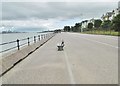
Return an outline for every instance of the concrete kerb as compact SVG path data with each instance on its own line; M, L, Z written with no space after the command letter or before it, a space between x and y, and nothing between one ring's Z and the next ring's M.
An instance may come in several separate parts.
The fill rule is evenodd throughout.
M1 57L3 58L0 60L0 65L2 65L2 69L1 67L0 70L1 71L3 72L0 72L0 77L2 76L11 69L18 63L20 62L27 57L37 49L49 40L55 35L53 33L53 35L40 41L38 41L38 42L26 47L26 46L22 48L18 51L8 56L5 57Z

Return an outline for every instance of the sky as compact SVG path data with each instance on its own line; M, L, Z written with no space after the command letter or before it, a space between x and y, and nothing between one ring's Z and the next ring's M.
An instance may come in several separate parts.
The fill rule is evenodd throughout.
M69 0L59 1L59 0L56 2L53 0L44 0L41 2L37 0L26 0L22 1L18 0L5 0L7 1L2 1L0 4L1 8L0 12L0 16L2 17L0 21L2 21L0 25L0 31L6 30L19 31L39 31L50 30L59 29L63 29L63 27L67 25L74 26L75 23L80 22L83 20L95 18L101 18L101 16L107 12L109 12L118 7L118 1L120 0L90 0L92 1L84 0L84 3L83 0Z

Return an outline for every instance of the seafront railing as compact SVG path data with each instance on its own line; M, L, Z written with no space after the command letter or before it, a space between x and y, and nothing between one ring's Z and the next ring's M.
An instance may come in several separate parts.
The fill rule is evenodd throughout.
M3 43L0 44L0 47L7 46L5 45L9 46L10 44L14 44L16 45L9 48L3 49L0 51L0 53L2 53L15 49L20 50L20 48L26 45L30 46L31 43L35 43L44 39L53 34L54 33L48 33L46 34L41 34L36 36L24 38L25 39L18 39L14 41L7 42Z

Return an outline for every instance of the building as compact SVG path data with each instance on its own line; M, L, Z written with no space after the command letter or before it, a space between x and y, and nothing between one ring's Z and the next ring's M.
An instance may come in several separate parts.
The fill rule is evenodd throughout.
M120 9L118 8L115 9L111 12L107 12L107 13L102 15L102 17L101 17L103 21L107 20L111 20L120 13Z
M118 7L120 10L120 0L118 3Z
M95 19L93 17L92 19L83 21L81 22L82 24L81 28L81 32L82 32L87 29L88 25L88 23L93 23L94 24ZM94 26L93 25L93 27L94 27Z
M120 14L120 0L118 3L118 8L117 8L110 12L106 12L108 13L102 15L102 17L101 17L103 21L107 20L111 20L116 16L119 14Z
M120 0L118 3L118 9L120 15Z
M93 23L94 24L95 19L93 18L91 19L90 19L88 23Z
M114 14L115 11L112 12L107 12L105 15L104 13L102 17L101 17L103 21L108 20L112 20L115 15L115 12Z
M81 28L83 29L87 28L88 20L83 21L80 23L82 23Z

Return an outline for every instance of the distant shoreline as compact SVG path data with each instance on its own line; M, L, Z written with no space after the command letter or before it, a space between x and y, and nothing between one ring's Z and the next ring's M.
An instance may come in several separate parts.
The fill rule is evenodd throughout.
M0 33L1 34L12 34L23 33L29 33L27 32L14 32L8 33L10 32L6 33L8 32L4 33Z
M12 34L25 33L43 33L52 32L54 31L45 31L41 32L0 32L0 34Z

